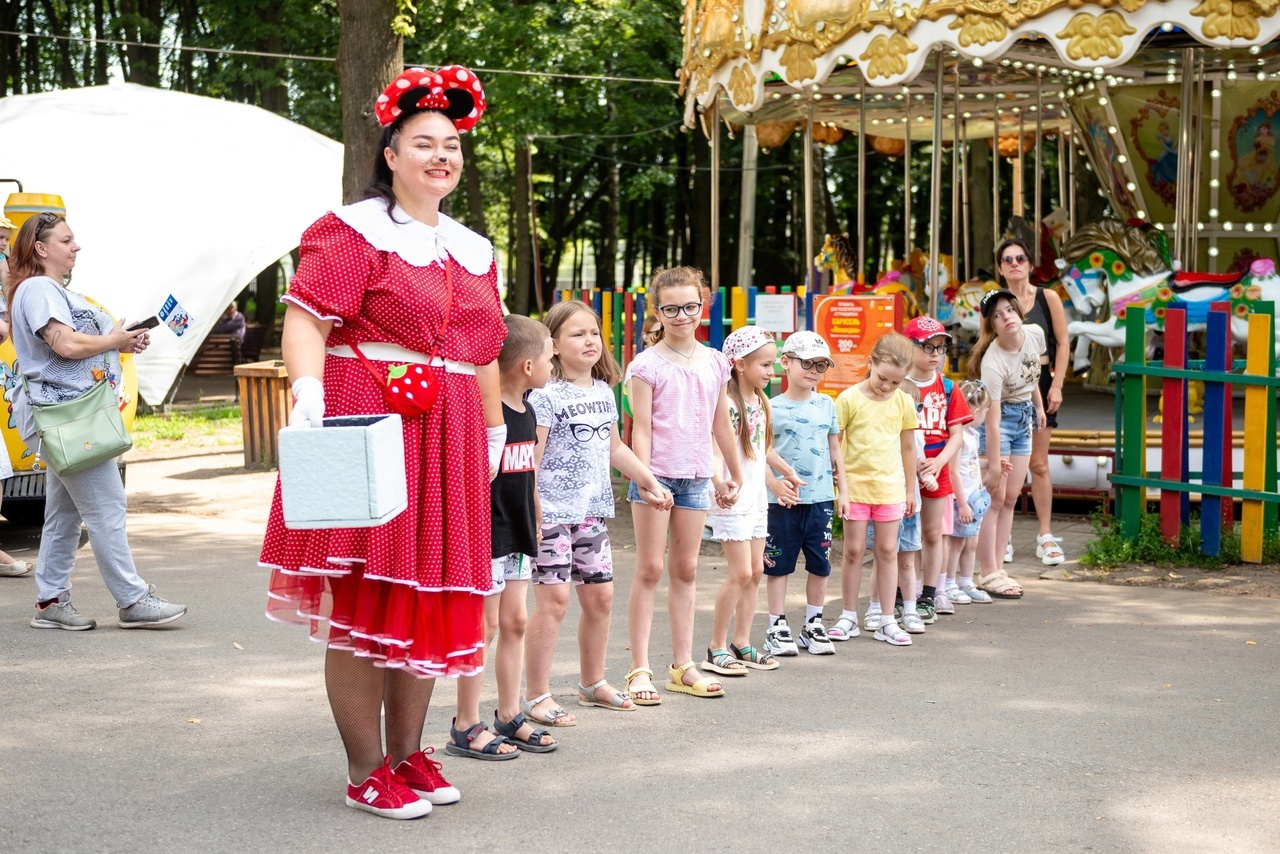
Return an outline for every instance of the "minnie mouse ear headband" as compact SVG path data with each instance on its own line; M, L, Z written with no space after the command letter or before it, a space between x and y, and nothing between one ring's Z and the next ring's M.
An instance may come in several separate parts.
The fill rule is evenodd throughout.
M731 362L735 362L769 343L773 343L774 339L772 335L757 326L745 326L734 331L723 341L722 352Z
M387 127L406 114L427 110L438 110L452 120L458 131L464 132L473 128L485 111L487 104L481 83L474 73L464 67L452 65L435 72L422 68L410 68L393 80L375 102L375 114L380 125Z

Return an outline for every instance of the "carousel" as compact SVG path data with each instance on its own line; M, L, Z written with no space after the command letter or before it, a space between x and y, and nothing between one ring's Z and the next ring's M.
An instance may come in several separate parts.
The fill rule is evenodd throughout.
M903 265L921 273L913 287L919 310L976 333L976 300L992 283L977 278L980 270L993 268L993 249L1011 221L1025 220L1032 230L1037 269L1063 294L1076 344L1074 367L1078 370L1124 338L1116 323L1130 310L1143 310L1156 343L1168 304L1186 302L1192 328L1211 302L1231 301L1242 337L1252 302L1280 299L1280 282L1272 259L1280 256L1280 51L1280 0L937 0L708 0L686 3L681 80L686 123L705 132L712 148L712 207L719 204L721 137L741 130L745 185L752 165L792 134L803 134L806 257L827 259L832 276L811 265L803 283L811 291L858 288L870 226L864 206L867 157L900 156L905 228ZM846 242L813 231L815 146L858 145L856 233ZM1012 185L1002 187L997 167L979 185L968 176L972 152L978 143L1015 162ZM1106 200L1107 217L1081 222L1080 170L1091 171ZM1100 430L1092 444L1066 430L1054 434L1055 445L1107 448L1114 439ZM929 186L912 192L913 149L930 157ZM928 246L914 246L912 220L927 216ZM717 217L712 218L712 281L719 286ZM744 185L742 227L750 228L752 193ZM985 194L981 229L972 216L978 194ZM950 209L950 235L941 234L943 205ZM752 235L743 233L738 247L751 246ZM1056 198L1043 190L1056 181Z

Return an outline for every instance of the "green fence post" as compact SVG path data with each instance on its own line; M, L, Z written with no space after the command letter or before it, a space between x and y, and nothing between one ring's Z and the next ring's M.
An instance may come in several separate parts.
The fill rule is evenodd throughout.
M1121 474L1132 477L1143 477L1145 472L1147 406L1144 377L1140 374L1125 374L1123 380L1123 421L1122 434L1117 437L1118 449L1121 453ZM1140 532L1141 518L1145 508L1145 489L1137 486L1120 486L1117 490L1117 509L1120 515L1122 535L1127 539L1136 539ZM1146 364L1145 339L1146 328L1144 308L1139 306L1130 308L1124 319L1126 333L1125 364L1141 366Z

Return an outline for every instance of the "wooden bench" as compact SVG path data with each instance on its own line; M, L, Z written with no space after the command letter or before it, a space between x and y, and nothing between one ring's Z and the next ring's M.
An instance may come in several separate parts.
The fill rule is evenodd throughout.
M186 371L188 375L202 376L221 375L231 375L240 355L240 346L237 336L230 334L210 334L196 353Z

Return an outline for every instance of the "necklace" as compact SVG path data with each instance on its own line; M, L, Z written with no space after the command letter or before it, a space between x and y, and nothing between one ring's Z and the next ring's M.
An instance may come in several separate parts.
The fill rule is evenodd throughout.
M664 339L662 343L665 347L673 353L680 356L685 359L687 364L692 364L698 348L700 346L695 341L694 348L687 354L681 352L673 347Z

